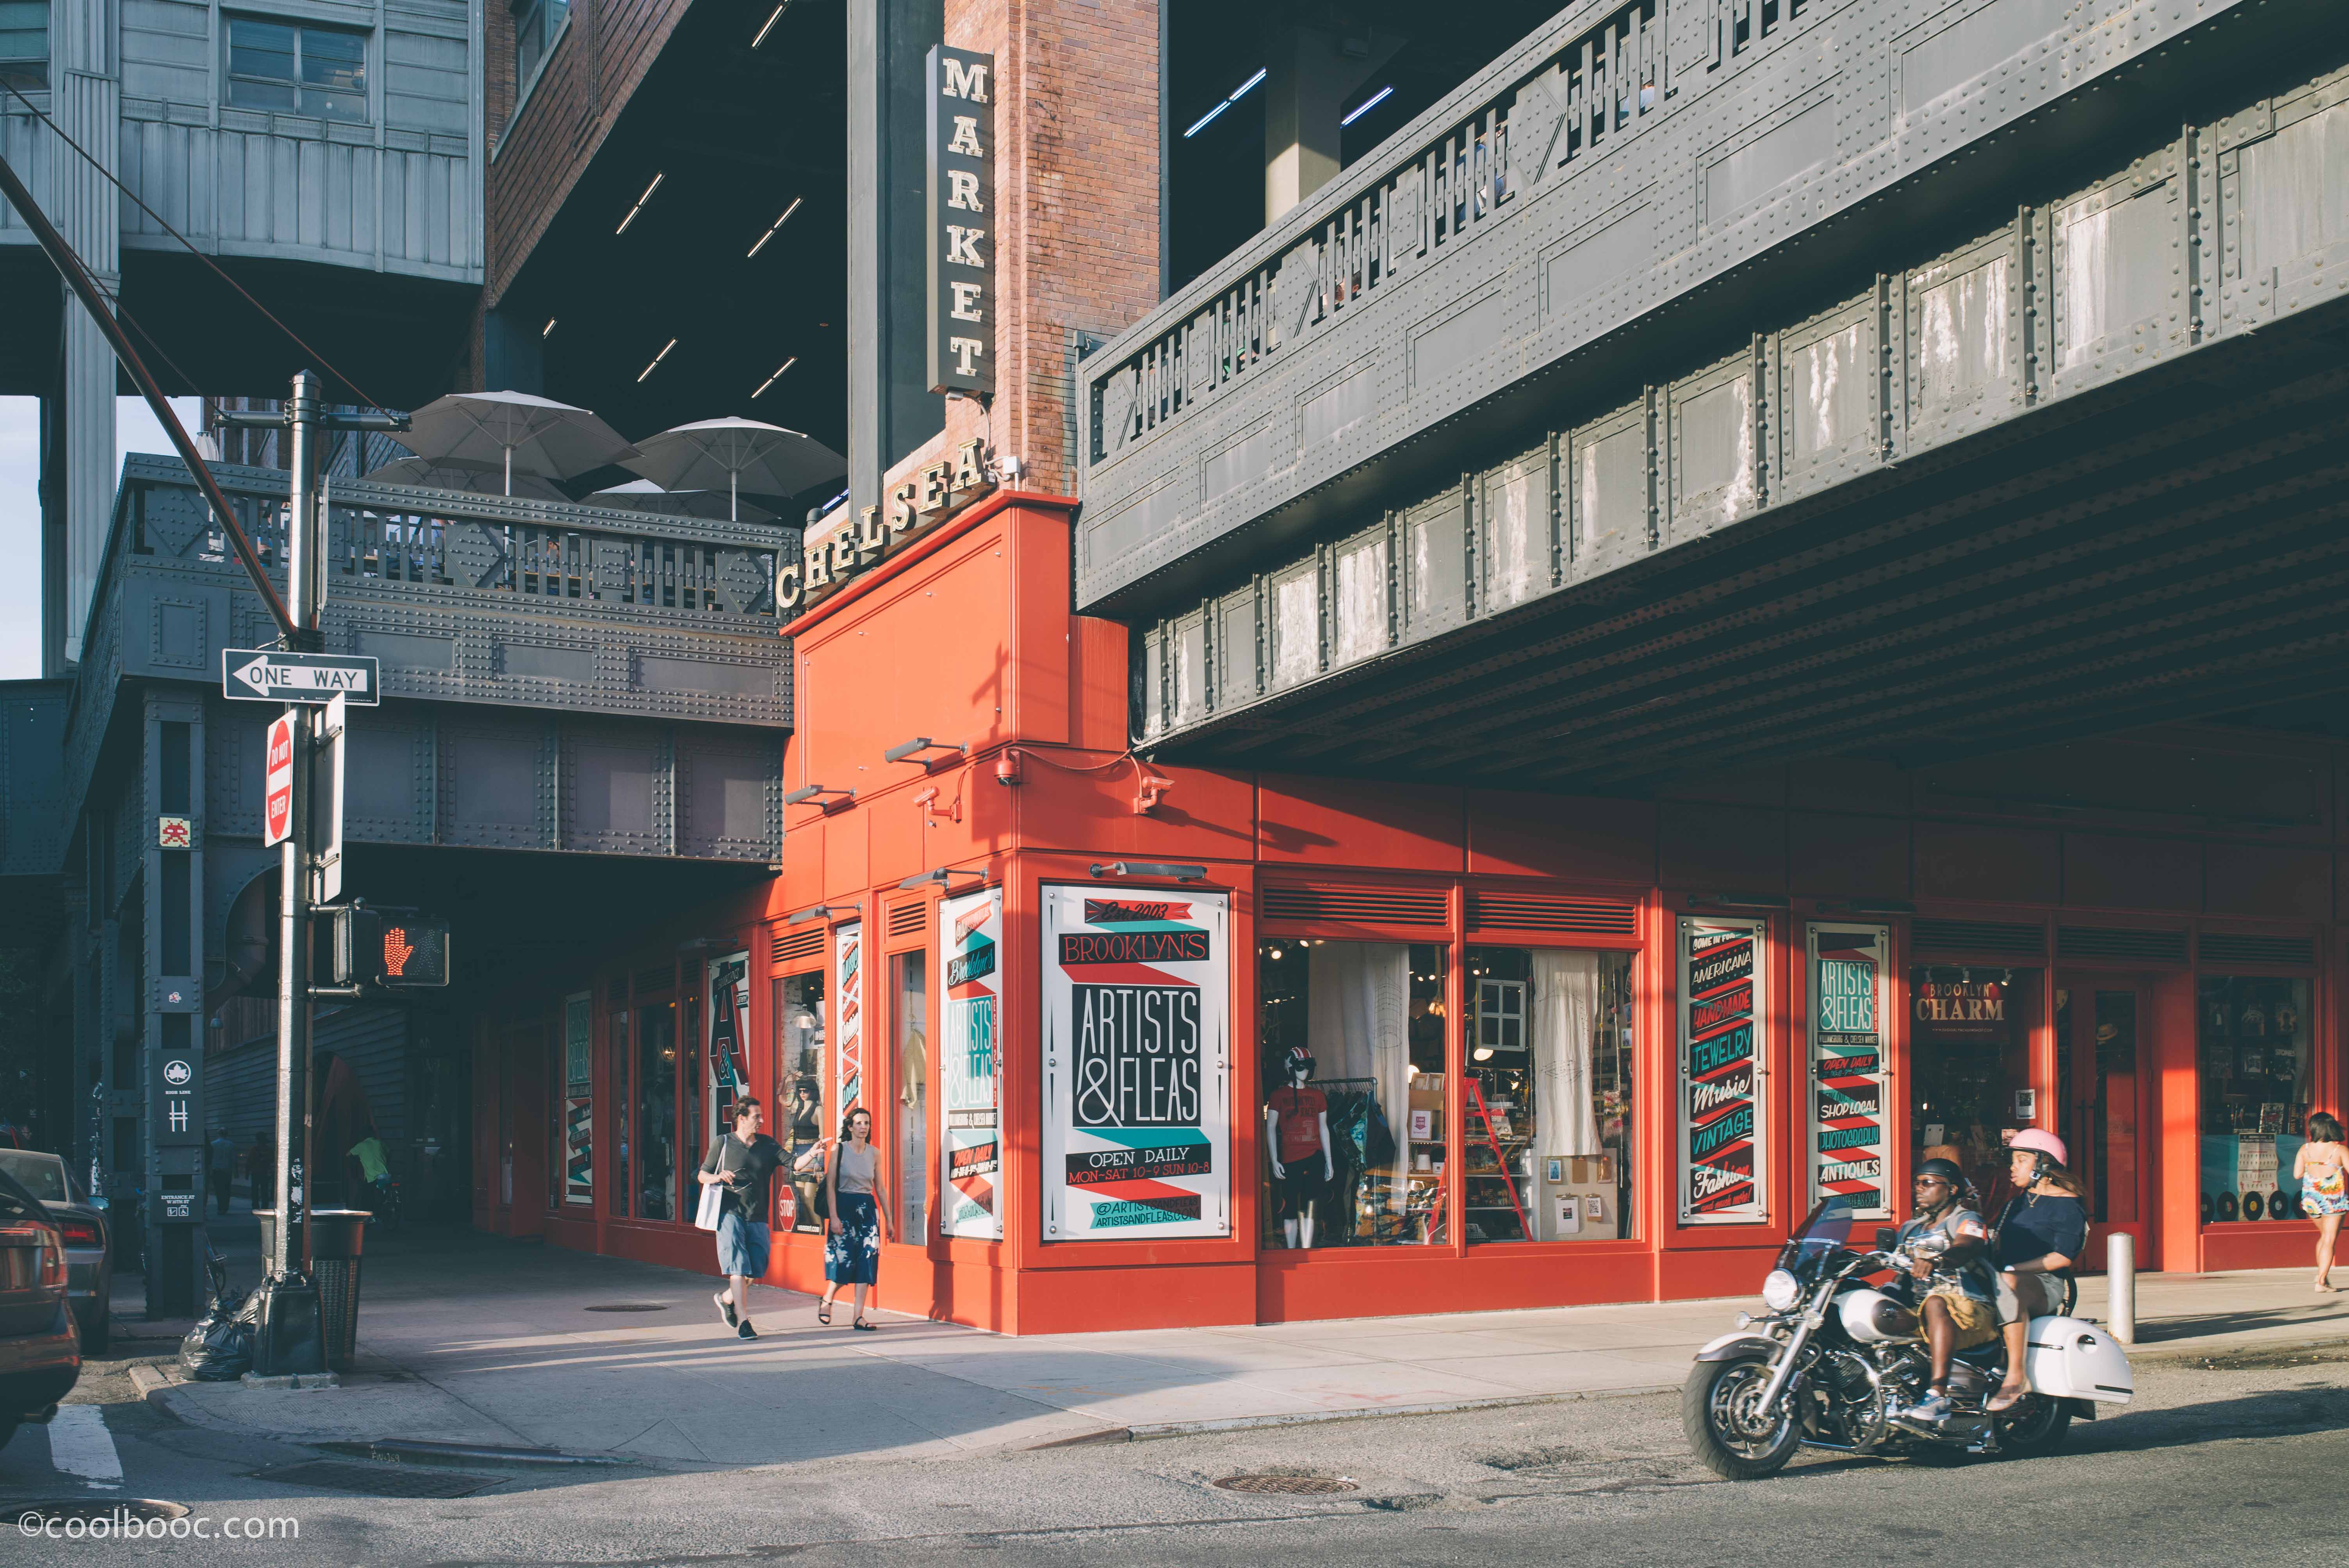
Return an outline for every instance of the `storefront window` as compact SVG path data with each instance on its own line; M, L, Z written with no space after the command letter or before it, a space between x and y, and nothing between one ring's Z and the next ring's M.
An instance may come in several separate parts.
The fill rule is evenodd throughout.
M696 1173L705 1148L702 1117L705 1098L693 1088L701 1083L704 1059L699 997L687 996L679 1006L677 1038L682 1059L682 1083L686 1088L683 1105L685 1125L679 1148L684 1158L677 1171L673 1216L690 1220L698 1206L698 1184Z
M637 1089L639 1216L648 1220L667 1220L674 1217L669 1196L671 1178L677 1164L674 1147L678 1075L675 1005L653 1004L640 1009Z
M628 1014L626 1009L613 1009L608 1016L607 1035L611 1069L606 1090L613 1109L612 1150L607 1199L613 1217L628 1217L632 1208L632 1194L630 1118L632 1079Z
M1286 937L1258 944L1265 1135L1262 1207L1265 1246L1294 1248L1437 1243L1447 1240L1445 953L1433 944L1369 944ZM1302 1053L1292 1071L1290 1052Z
M2292 1171L2305 1132L2313 1096L2310 983L2304 979L2204 975L2198 986L2200 1100L2200 1210L2205 1223L2299 1217L2301 1194Z
M2006 1146L2013 1133L2041 1121L2031 1074L2031 1040L2040 1020L2043 977L2040 971L1979 966L1930 966L1911 969L1910 1069L1912 1161L1939 1156L1957 1161L1973 1184L1982 1202L1993 1210L2008 1192Z
M927 953L918 950L892 955L891 964L895 995L895 1056L897 1080L897 1168L895 1175L901 1203L898 1241L910 1244L926 1244L928 1178L926 1091L928 1068Z
M797 1203L792 1228L803 1233L821 1233L823 1223L814 1212L816 1191L822 1181L820 1171L800 1171L798 1162L829 1135L823 1080L824 1048L824 976L820 971L776 978L772 984L777 1079L774 1089L776 1136L789 1156Z
M1463 1088L1466 1239L1475 1242L1609 1239L1626 1234L1632 1170L1629 1137L1632 1068L1629 954L1516 948L1476 948L1468 952L1470 1015Z

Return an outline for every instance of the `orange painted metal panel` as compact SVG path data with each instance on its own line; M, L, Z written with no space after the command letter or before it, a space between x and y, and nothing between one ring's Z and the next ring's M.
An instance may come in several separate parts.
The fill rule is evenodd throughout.
M1595 799L1563 799L1537 794L1472 790L1467 795L1468 871L1473 874L1542 876L1649 886L1655 876L1656 807L1651 802Z
M1265 776L1258 786L1258 855L1263 861L1301 864L1460 872L1465 870L1465 792L1454 789L1392 784L1365 780Z

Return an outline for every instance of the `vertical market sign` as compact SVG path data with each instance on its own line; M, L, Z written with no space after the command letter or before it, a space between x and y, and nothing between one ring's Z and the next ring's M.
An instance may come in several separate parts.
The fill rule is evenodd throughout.
M938 1057L943 1098L941 1154L942 1231L948 1235L999 1240L1002 1233L999 1088L998 1046L1001 997L1002 890L999 887L940 903L940 973L944 978L944 1026Z
M564 1172L563 1196L564 1203L585 1205L593 1203L592 1111L592 993L583 992L566 996L564 1003L564 1078L563 1147Z
M733 1102L749 1092L747 1035L750 988L747 951L706 961L707 997L707 1078L704 1129L712 1140L730 1130Z
M1048 885L1042 889L1044 1218L1046 1241L1226 1235L1230 1233L1228 895L1133 891L1106 896L1097 888Z
M1768 1215L1760 1183L1764 1140L1760 960L1765 926L1762 921L1683 918L1680 921L1681 1072L1681 1220L1683 1224L1763 1223Z
M838 1115L842 1123L861 1104L863 1016L861 975L861 924L851 923L835 928L833 934L833 987L834 1082L838 1095ZM836 1129L826 1129L827 1137Z
M936 46L928 50L926 65L926 105L927 371L930 391L987 396L994 391L995 219L993 56Z
M1889 1145L1887 1137L1884 986L1889 947L1889 927L1811 923L1807 934L1810 982L1811 1202L1838 1194L1853 1204L1859 1218L1888 1218L1890 1213L1886 1193Z

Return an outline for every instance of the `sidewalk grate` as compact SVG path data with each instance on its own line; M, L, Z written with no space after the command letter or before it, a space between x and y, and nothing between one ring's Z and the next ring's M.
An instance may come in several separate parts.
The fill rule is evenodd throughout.
M667 1304L645 1303L619 1303L589 1305L580 1309L591 1313L638 1313L664 1311L668 1309Z
M398 1498L450 1499L469 1496L502 1482L506 1477L402 1467L386 1468L338 1460L311 1460L252 1472L252 1479L286 1485L372 1496Z
M1212 1483L1220 1489L1251 1494L1270 1495L1321 1495L1358 1491L1358 1483L1347 1479L1281 1474L1242 1474L1217 1480Z

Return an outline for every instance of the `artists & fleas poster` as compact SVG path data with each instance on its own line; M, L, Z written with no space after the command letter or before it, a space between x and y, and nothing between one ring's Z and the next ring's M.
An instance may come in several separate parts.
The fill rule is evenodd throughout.
M938 1055L942 1093L941 1184L943 1232L949 1235L998 1240L1002 1236L1000 1078L998 1049L1001 1001L1002 889L998 887L940 902L939 910L940 972L944 982L944 1031Z
M1216 892L1047 885L1042 891L1044 1239L1053 1241L1227 1235L1230 1230L1229 978L1228 895Z
M1889 1163L1886 1099L1885 986L1889 937L1889 927L1837 923L1808 925L1809 990L1811 1202L1839 1195L1862 1218L1889 1218L1885 1186Z

